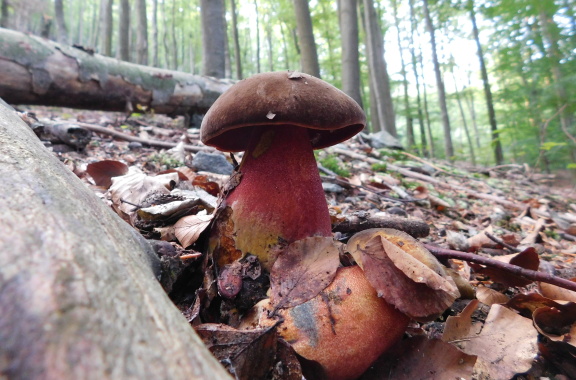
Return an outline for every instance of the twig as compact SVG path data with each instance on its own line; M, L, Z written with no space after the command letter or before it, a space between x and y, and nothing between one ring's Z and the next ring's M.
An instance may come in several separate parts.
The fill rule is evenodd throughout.
M79 122L74 123L92 131L99 133L107 134L120 139L131 142L137 142L142 144L161 148L165 148L169 149L177 146L177 143L157 140L144 139L136 136L131 136L115 130L92 124ZM214 149L210 147L202 147L190 145L186 144L188 145L184 145L184 149L188 151L195 152L204 151L213 153Z
M492 235L488 232L484 231L486 232L484 232L487 237L498 244L502 245L503 246L513 252L521 252L521 250L507 243L506 243L500 239L499 239Z
M475 254L447 249L442 248L428 244L423 244L432 254L438 258L447 259L457 259L465 261L472 262L499 269L531 281L539 281L555 285L572 291L576 291L576 282L550 275L544 272L535 271L527 269L514 265L484 257Z

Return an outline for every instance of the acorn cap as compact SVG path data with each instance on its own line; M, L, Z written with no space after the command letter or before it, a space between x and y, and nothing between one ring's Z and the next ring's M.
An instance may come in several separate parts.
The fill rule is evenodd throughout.
M258 74L237 83L219 97L206 114L201 125L201 139L203 143L223 151L246 151L251 135L248 129L257 126L267 126L280 127L288 125L308 128L313 148L318 149L333 145L346 140L355 135L365 127L366 119L363 110L353 99L329 83L307 74L284 71Z

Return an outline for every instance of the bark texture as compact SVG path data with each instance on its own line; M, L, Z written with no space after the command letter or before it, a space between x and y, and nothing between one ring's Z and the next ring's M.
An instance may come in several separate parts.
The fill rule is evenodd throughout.
M129 63L56 43L39 37L5 29L0 29L0 97L12 104L32 104L115 111L135 110L138 104L161 114L178 115L197 113L205 113L214 101L230 86L231 82L173 71L152 68Z
M37 139L29 127L20 120L15 112L0 100L0 201L2 233L0 237L0 371L1 378L19 379L228 379L228 375L206 348L182 315L171 302L157 281L158 260L145 240L117 216L50 152Z
M298 43L301 55L301 68L303 72L314 76L320 78L320 71L316 45L313 32L313 28L308 1L306 0L294 0L294 8L296 19L298 39Z

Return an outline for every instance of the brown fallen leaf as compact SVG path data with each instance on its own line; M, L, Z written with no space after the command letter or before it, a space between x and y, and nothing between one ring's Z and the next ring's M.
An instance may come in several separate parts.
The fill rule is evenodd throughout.
M335 276L340 263L339 256L339 244L331 237L325 237L315 236L293 242L279 254L270 272L271 292L272 305L276 308L287 308L299 305L313 298L331 283Z
M525 286L533 282L533 281L514 275L508 271L504 271L496 268L483 266L475 263L471 263L472 268L474 268L476 272L484 274L490 277L491 280L508 286L520 287ZM534 247L529 247L520 253L494 257L495 261L496 260L514 265L527 269L537 271L539 267L539 256Z
M538 352L537 342L538 334L530 319L522 317L513 311L501 305L493 304L480 334L472 334L460 337L459 345L464 353L478 356L475 366L473 378L490 379L508 379L519 373L523 373L529 370Z
M497 243L490 239L486 234L487 233L493 235L493 229L492 225L490 225L482 231L473 236L468 239L469 249L472 251L476 251L484 247L489 248L493 248L497 246Z
M503 304L508 303L509 299L506 295L495 290L484 286L481 286L476 289L476 296L479 301L485 304L490 306L494 304Z
M352 236L347 245L347 249L364 271L367 279L377 291L379 296L411 318L421 321L433 320L454 302L460 295L454 282L434 256L429 253L422 245L409 235L397 230L385 229L369 229Z
M179 219L174 226L175 236L184 248L185 248L193 244L197 241L201 233L209 226L214 214L204 215L195 214L197 215L189 215Z
M471 300L462 311L461 313L455 316L449 316L446 321L442 338L444 342L450 343L460 348L462 342L466 342L470 337L479 334L482 328L482 324L478 322L473 323L472 319L472 315L477 309L479 302L478 300Z
M101 186L107 189L111 186L113 177L122 176L128 173L129 169L127 165L121 162L114 160L103 160L101 161L92 163L87 165L86 172L92 177L94 181L97 186Z
M554 307L545 306L537 309L533 312L533 316L534 324L537 330L551 340L558 342L563 342L576 348L576 303L571 302L566 304L561 304L557 303Z
M386 352L359 380L379 380L383 379L406 380L433 380L456 379L471 379L472 371L476 360L475 356L465 354L452 345L437 339L428 339L423 336L417 336L400 342L390 352Z
M559 300L572 302L576 302L576 292L566 289L551 284L540 282L538 284L541 294L546 297L555 300ZM571 281L576 282L576 278L572 278Z

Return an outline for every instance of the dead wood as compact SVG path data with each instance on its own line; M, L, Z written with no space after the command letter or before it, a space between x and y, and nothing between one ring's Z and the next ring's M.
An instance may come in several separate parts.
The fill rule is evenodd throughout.
M128 112L144 110L152 110L157 113L172 115L190 115L194 113L205 113L218 96L233 84L229 81L133 64L97 54L89 50L64 45L36 36L0 28L0 97L12 104L29 104Z
M207 349L181 314L171 302L157 281L158 260L146 241L116 215L49 151L41 144L33 133L6 104L0 101L0 223L2 229L0 243L0 377L12 379L225 379L230 377Z
M391 216L381 217L370 216L365 218L358 216L351 216L344 221L334 225L333 232L354 233L362 231L366 229L375 228L391 228L403 231L415 238L420 238L428 236L430 229L427 223L421 220L403 218Z

